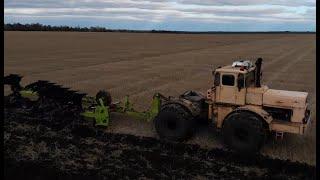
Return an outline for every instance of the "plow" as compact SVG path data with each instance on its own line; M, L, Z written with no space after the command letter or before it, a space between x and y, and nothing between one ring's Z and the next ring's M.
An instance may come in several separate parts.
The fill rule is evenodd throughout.
M159 111L162 103L169 99L159 93L154 94L149 110L142 112L135 111L133 104L130 102L128 94L125 98L123 102L112 102L112 97L108 91L102 90L97 93L95 97L89 96L85 93L81 93L51 82L39 80L24 87L21 86L20 83L22 76L15 74L11 74L4 77L4 84L10 86L12 92L5 100L5 104L8 106L13 106L28 109L32 108L35 111L39 111L40 108L46 105L51 104L49 111L57 113L50 115L55 116L59 114L63 116L70 115L70 113L75 113L71 115L85 120L92 123L96 126L101 126L108 127L111 118L110 113L115 112L125 114L136 119L150 121L155 118ZM53 109L52 104L54 104L57 109Z

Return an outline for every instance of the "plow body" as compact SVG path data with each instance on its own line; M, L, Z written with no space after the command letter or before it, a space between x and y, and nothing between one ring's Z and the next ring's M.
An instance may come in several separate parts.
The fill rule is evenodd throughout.
M77 108L76 115L80 115L84 119L90 121L94 121L95 126L108 126L110 121L110 113L115 112L125 114L136 119L149 121L153 120L155 116L160 112L161 103L169 99L157 92L153 97L150 109L146 111L142 112L137 111L133 108L133 104L129 100L129 96L125 96L123 103L120 102L107 104L107 103L103 101L103 97L99 98L89 96L85 93L81 93L51 82L39 80L24 87L21 86L20 83L22 76L15 74L11 74L4 77L4 84L11 86L12 93L9 97L10 101L6 103L9 104L29 108L31 106L35 108L39 102L45 103L51 101L53 101L61 106L65 105L72 106L74 110ZM25 107L26 103L29 107ZM65 109L67 111L69 110Z

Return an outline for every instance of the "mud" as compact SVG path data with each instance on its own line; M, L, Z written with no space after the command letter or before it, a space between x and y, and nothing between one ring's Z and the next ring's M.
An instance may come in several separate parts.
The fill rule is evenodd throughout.
M305 164L269 158L265 156L259 155L245 158L231 152L219 149L204 149L197 145L189 145L181 143L164 142L154 138L140 137L131 135L108 133L102 129L94 127L75 116L70 116L66 118L59 116L51 116L50 111L43 111L37 114L33 109L4 106L4 152L5 162L4 167L5 179L60 179L70 178L85 179L89 178L102 179L205 179L315 179L315 167ZM70 106L69 113L77 113ZM54 103L48 103L48 108L52 107Z

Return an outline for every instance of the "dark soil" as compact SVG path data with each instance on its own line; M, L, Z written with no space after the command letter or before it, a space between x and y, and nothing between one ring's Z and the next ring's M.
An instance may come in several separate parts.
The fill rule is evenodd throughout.
M299 163L274 159L259 155L248 157L242 157L231 152L219 149L203 149L196 145L164 142L154 138L140 137L130 135L107 133L101 128L94 127L89 123L84 123L75 116L66 118L60 116L52 118L48 114L32 113L30 109L4 106L4 149L5 161L4 165L5 179L86 179L90 178L99 179L315 179L315 167Z

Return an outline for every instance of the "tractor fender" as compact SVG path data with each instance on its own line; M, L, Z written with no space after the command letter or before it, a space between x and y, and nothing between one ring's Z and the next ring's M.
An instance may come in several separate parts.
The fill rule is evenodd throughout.
M258 115L259 116L269 125L273 119L271 115L267 112L264 110L259 106L245 105L247 106L242 106L237 108L231 112L225 117L227 117L234 112L241 111L248 111Z
M178 104L185 108L186 109L191 113L193 117L195 117L199 116L201 112L201 108L195 104L188 100L184 99L178 99L176 100L170 100L166 102L165 102L162 104L160 109L161 109L165 106L171 104Z

